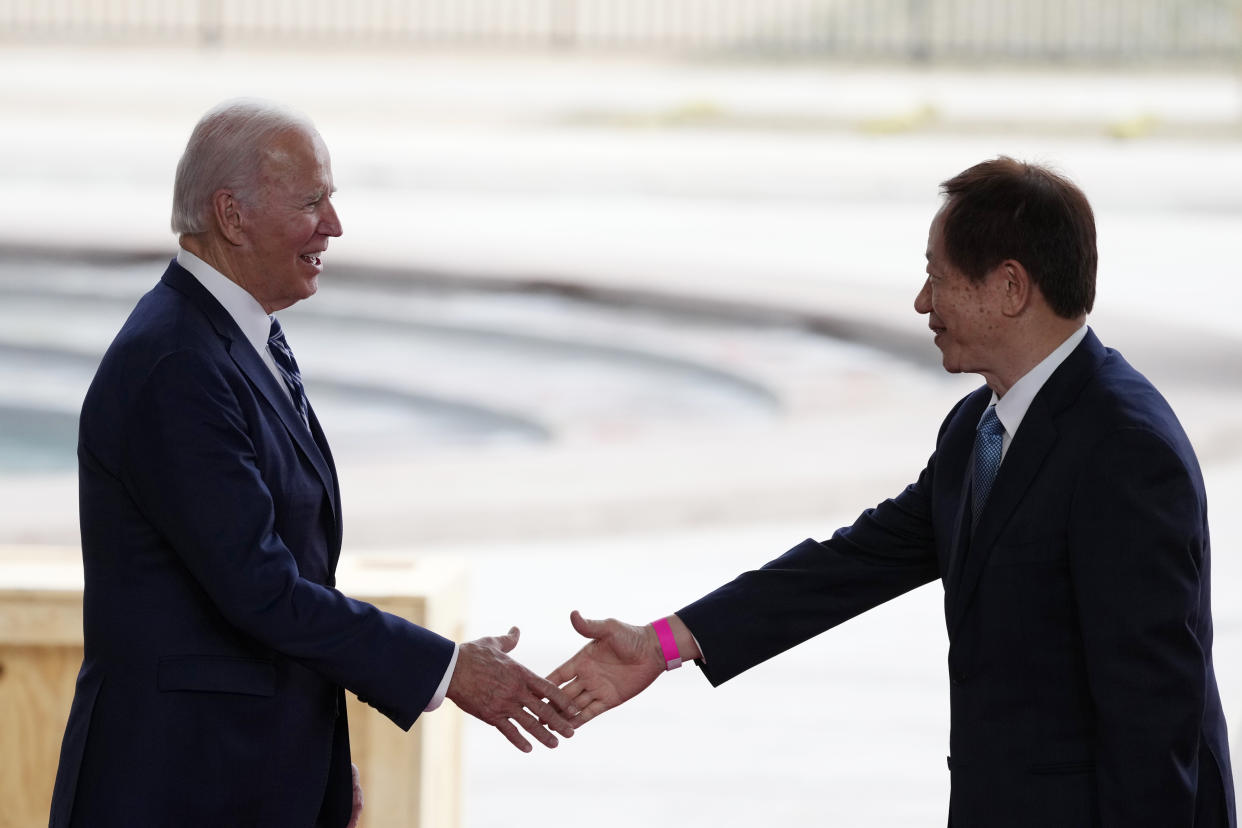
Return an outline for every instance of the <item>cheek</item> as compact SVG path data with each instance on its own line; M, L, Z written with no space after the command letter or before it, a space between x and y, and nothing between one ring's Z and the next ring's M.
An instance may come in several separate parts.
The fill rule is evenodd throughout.
M319 211L315 211L302 216L298 224L298 233L301 235L304 242L313 239L319 235L319 231L323 224L322 215Z
M313 235L314 224L301 217L290 219L272 225L269 246L272 252L286 256L290 254L296 255Z
M977 340L990 341L1000 328L999 321L985 306L975 304L963 309L961 316L961 324L969 330L973 339Z
M943 323L947 324L958 316L956 310L959 306L954 295L951 291L942 290L938 292L933 290L931 296L931 302L932 310Z
M970 311L972 319L977 327L988 331L996 327L996 320L987 306L978 302L976 302L971 305Z

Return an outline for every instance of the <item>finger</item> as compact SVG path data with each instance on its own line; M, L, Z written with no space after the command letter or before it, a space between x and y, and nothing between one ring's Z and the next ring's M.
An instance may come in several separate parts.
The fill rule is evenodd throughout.
M572 737L574 728L571 722L550 705L540 701L533 701L527 705L527 709L538 718L541 724L554 730L566 738ZM577 715L576 707L574 714L568 714L570 718Z
M567 694L554 684L533 674L527 674L527 688L534 696L534 700L525 706L565 737L572 736L573 728L569 721L578 714L578 707Z
M572 717L578 712L574 704L567 694L561 690L557 684L545 679L540 678L532 673L528 676L527 687L540 699L546 699L559 711Z
M577 667L578 655L576 655L562 664L546 677L547 681L559 687L564 685L568 682L577 677L578 671Z
M504 719L495 725L498 730L516 747L524 753L530 753L533 749L532 745L524 738L511 721Z
M571 700L577 713L569 717L570 724L576 728L580 722L578 717L582 711L594 701L593 692L580 680L576 679L561 689Z
M579 727L589 722L602 713L610 709L608 705L602 701L596 700L583 707L581 711L574 721L576 727Z
M538 719L525 710L521 710L512 718L527 732L548 748L555 748L559 743L555 735L541 724Z
M579 709L589 702L589 698L582 695L587 689L584 683L581 679L576 677L562 686L561 690L571 702L575 706Z

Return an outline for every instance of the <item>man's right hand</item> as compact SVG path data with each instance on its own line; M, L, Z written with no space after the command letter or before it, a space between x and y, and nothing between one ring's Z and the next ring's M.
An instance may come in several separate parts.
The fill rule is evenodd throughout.
M658 637L650 625L639 627L611 619L601 621L585 619L575 610L571 615L571 622L576 632L592 640L549 676L549 680L562 688L570 700L582 710L574 721L575 727L584 724L600 714L629 700L650 685L666 668ZM696 658L700 655L688 631L674 615L669 618L685 659Z
M572 737L574 728L569 721L578 714L578 709L556 685L540 677L507 655L517 644L521 632L514 626L505 636L488 637L460 644L458 657L446 696L464 711L497 728L516 747L524 752L532 751L532 747L515 726L514 721L548 748L555 748L558 742L553 730L565 737Z

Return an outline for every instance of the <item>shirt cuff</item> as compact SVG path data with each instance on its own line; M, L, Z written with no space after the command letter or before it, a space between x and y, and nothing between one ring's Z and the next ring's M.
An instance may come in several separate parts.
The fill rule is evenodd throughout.
M443 677L433 696L424 709L424 712L430 712L435 710L441 706L446 696L449 685L458 659L460 644L455 644L452 656L448 664Z
M691 636L697 649L699 650L700 656L697 661L701 663L706 663L707 659L706 654L702 647L699 643L697 638L691 631Z

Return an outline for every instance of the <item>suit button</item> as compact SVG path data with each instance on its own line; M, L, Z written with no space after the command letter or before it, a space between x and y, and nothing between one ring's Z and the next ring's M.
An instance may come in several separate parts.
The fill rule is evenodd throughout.
M961 671L950 671L950 681L952 685L957 686L962 685L966 679L965 673Z

